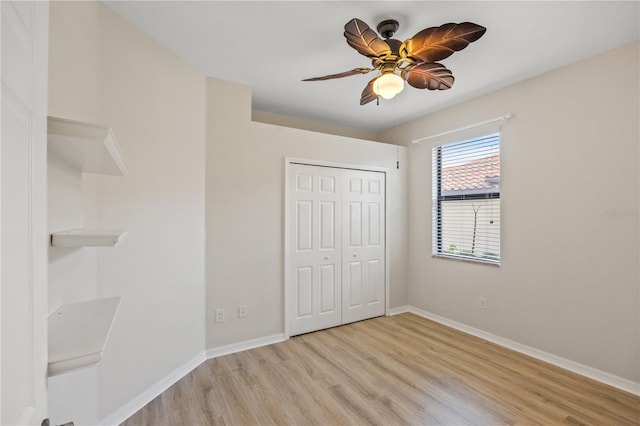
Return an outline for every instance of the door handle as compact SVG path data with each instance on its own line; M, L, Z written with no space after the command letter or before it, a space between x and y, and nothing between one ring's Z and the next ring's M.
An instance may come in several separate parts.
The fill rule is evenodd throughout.
M353 257L356 258L357 256L357 254L353 254Z
M329 256L325 256L324 259L324 260L328 260L331 258Z

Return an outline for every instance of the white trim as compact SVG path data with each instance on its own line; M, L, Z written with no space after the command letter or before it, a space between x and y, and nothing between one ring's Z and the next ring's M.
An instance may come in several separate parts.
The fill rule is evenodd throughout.
M287 166L291 163L301 164L315 166L327 167L336 168L342 168L365 171L383 172L388 175L391 170L385 167L378 166L357 164L345 163L334 162L330 161L318 160L306 159L294 157L285 157L285 163Z
M227 345L215 348L208 349L206 352L206 358L210 359L247 350L282 342L288 339L283 334L274 334L276 335L267 336Z
M515 117L515 115L511 113L508 113L501 116L481 122L451 130L443 132L433 135L412 140L412 144L419 144L429 140L436 139L453 134L481 127L500 122L509 120Z
M288 224L289 218L288 211L289 199L290 197L288 188L289 184L289 167L291 159L288 157L284 157L284 179L283 183L284 201L283 210L284 214L282 223L284 231L283 238L284 240L282 257L283 261L283 310L284 308L283 317L284 325L283 323L284 337L286 338L290 338L290 331L288 313L287 314L289 301L288 292L288 256L289 251L288 234Z
M476 328L462 323L457 322L430 312L422 310L413 306L408 306L408 312L409 312L472 335L543 361L614 387L633 394L640 396L640 383L629 380L568 359L513 341Z
M286 340L290 337L288 311L288 255L289 251L288 242L288 228L289 220L288 213L289 193L288 189L289 169L290 164L301 164L313 166L339 168L366 171L381 172L385 174L385 315L390 315L389 301L390 297L389 293L390 289L390 258L391 236L390 232L391 226L390 216L391 208L390 188L391 170L385 167L357 164L342 163L320 160L315 160L284 156L284 163L285 170L284 177L284 252L283 256L284 278L284 336Z
M390 308L390 269L391 247L391 216L390 212L391 196L391 173L389 169L384 169L385 177L385 252L385 315L388 315Z
M178 381L184 377L200 365L207 359L203 350L193 358L185 363L151 386L129 402L125 404L100 421L100 425L105 426L119 425L138 411Z
M400 314L410 312L410 306L408 305L392 308L387 311L387 316L391 316Z

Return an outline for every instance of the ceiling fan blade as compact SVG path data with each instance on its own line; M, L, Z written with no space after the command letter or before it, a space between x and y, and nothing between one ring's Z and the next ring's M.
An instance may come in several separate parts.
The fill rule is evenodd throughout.
M354 68L354 69L340 73L327 75L319 77L304 79L301 81L320 81L339 78L360 74L365 74L373 70L369 68Z
M376 95L373 89L373 85L375 81L380 76L378 76L370 81L369 81L367 85L363 91L361 96L360 105L364 105L378 99L378 95Z
M454 82L454 77L449 69L438 63L423 63L410 70L406 79L407 83L414 87L419 89L440 90L446 90L451 88Z
M371 57L380 57L391 53L391 49L388 44L377 36L376 32L371 29L366 23L356 18L354 18L346 24L344 28L345 30L344 35L348 44L364 56Z
M419 62L435 62L447 58L455 52L464 49L468 44L477 40L486 32L486 28L482 26L469 22L464 22L459 24L452 23L448 23L441 26L428 28L421 31L403 43L400 49L401 56L409 58Z

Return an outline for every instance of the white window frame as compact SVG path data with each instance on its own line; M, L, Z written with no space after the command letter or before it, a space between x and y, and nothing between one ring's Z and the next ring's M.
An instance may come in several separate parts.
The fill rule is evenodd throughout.
M436 137L432 139L430 145L432 153L432 216L431 220L432 226L432 256L436 258L444 258L500 266L502 254L500 249L498 253L498 259L491 259L480 256L458 255L446 253L445 249L442 245L439 222L441 219L441 201L438 196L441 182L437 181L438 177L436 168L440 159L436 157L438 150L436 149L447 145L480 139L493 134L498 134L500 145L499 153L501 154L502 139L499 125L488 125L484 126L480 126L458 132L452 132L445 134L441 137ZM500 199L501 195L493 195L487 197L486 199ZM502 230L500 226L499 233L502 241Z

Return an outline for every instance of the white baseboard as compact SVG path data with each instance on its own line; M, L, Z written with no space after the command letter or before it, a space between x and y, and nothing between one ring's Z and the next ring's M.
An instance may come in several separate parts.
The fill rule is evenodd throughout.
M507 339L462 323L457 322L421 309L411 306L409 306L407 311L412 313L464 332L543 361L625 391L640 396L640 383L635 382L591 367L517 342Z
M128 418L138 411L167 389L196 368L206 360L205 352L202 351L189 361L179 367L143 392L131 401L118 409L103 419L99 424L103 426L116 426L122 423Z
M404 313L409 312L410 306L408 305L404 305L406 306L402 306L389 309L387 315L390 316L396 315Z
M284 334L274 334L276 335L267 336L227 345L215 348L208 349L206 352L207 359L215 358L221 356L239 352L259 347L281 342L287 340Z
M161 380L143 392L131 401L103 419L99 424L103 426L110 426L119 425L142 408L167 389L208 359L217 357L280 342L286 340L284 334L277 334L211 349L202 352L197 355L191 360L179 367Z
M635 382L537 349L449 319L409 305L390 309L388 315L396 315L407 312L412 313L516 351L598 381L636 395L640 396L640 383ZM118 425L124 421L206 360L217 357L272 344L288 340L284 334L276 334L210 349L197 354L193 359L178 368L134 399L117 410L102 420L99 425L106 426Z

